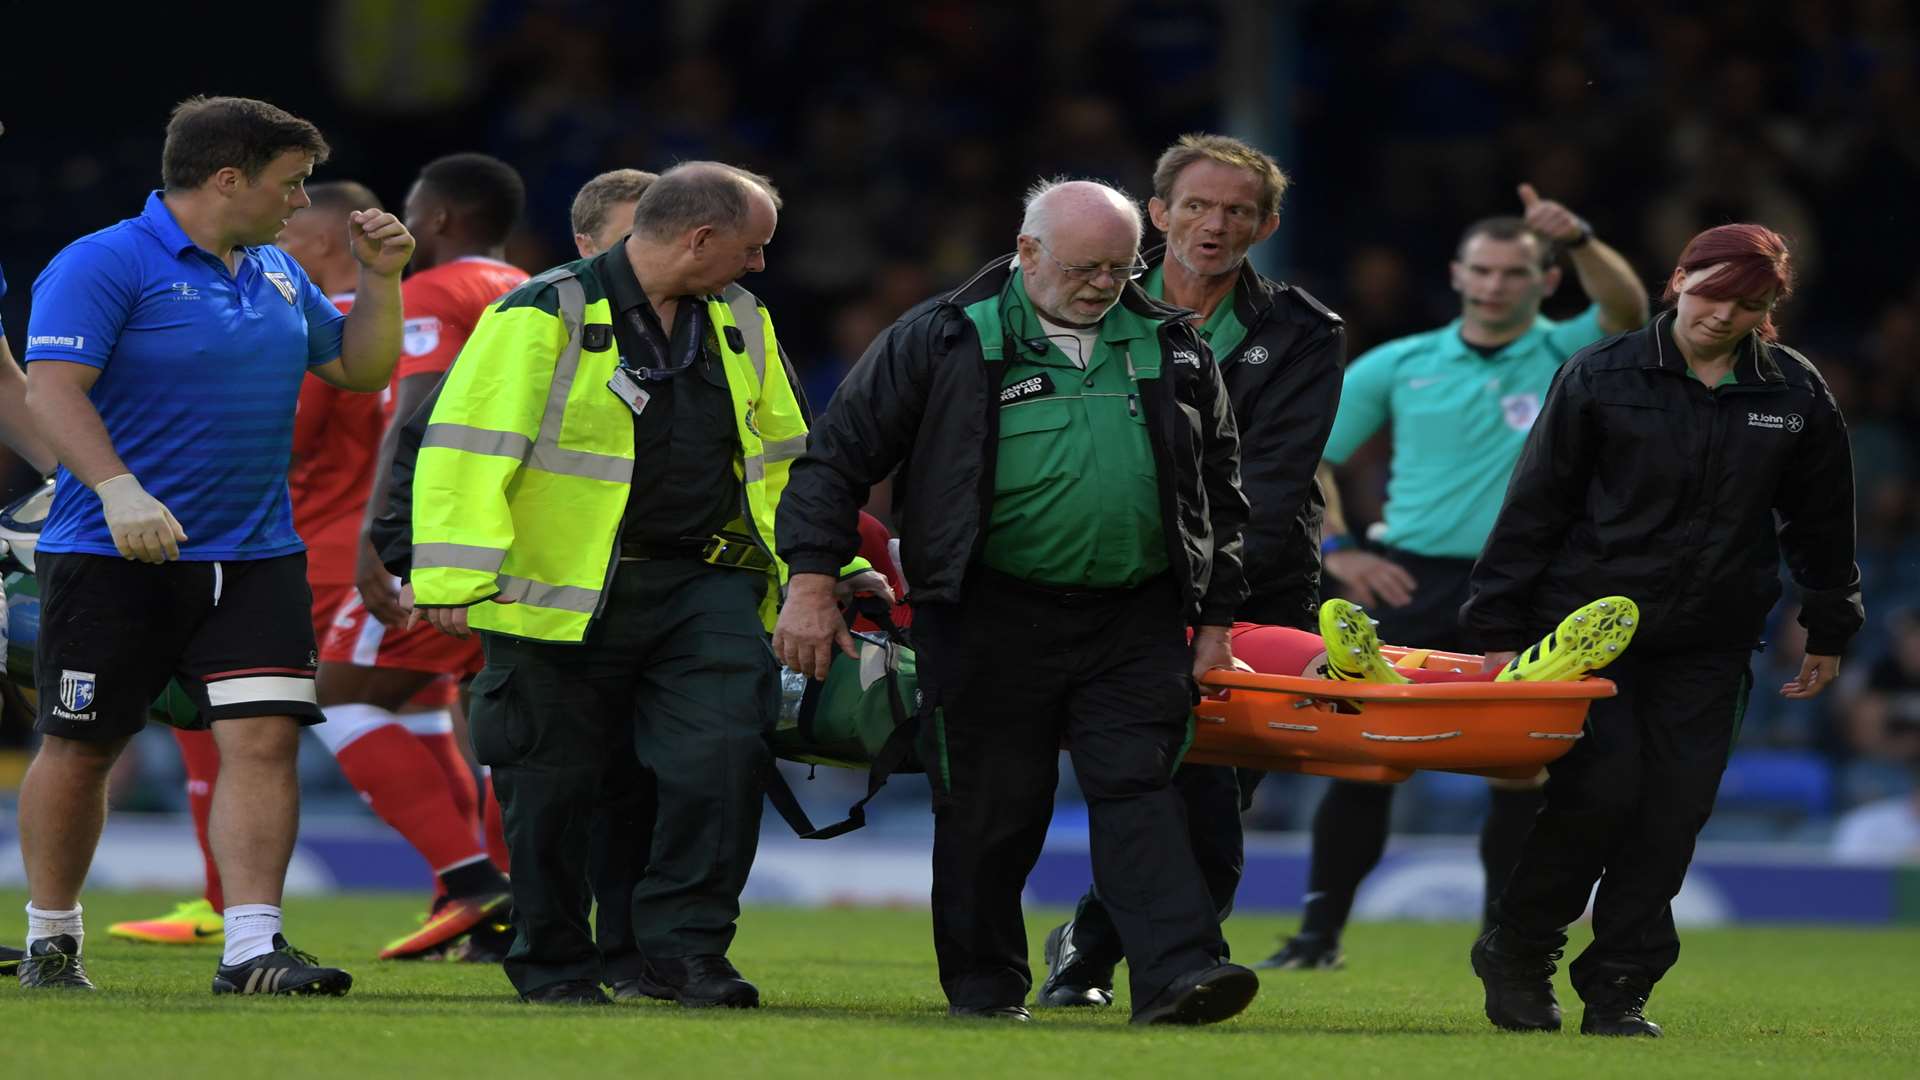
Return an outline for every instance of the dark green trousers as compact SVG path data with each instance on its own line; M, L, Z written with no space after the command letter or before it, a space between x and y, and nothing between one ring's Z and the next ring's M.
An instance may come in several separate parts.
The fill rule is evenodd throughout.
M512 862L516 939L504 966L522 994L563 980L607 978L590 926L589 835L608 771L630 745L658 782L658 810L647 866L632 893L632 935L643 957L662 959L726 953L735 930L740 898L755 854L769 751L765 738L778 712L777 666L756 609L770 580L761 574L683 559L621 562L606 607L581 645L549 644L484 633L486 666L473 683L471 730L477 759L491 768Z

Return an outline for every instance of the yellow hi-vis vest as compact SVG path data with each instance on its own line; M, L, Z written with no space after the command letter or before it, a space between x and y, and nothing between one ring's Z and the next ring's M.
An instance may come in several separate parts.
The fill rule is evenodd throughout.
M543 273L485 312L448 375L425 435L414 475L412 583L418 605L470 606L470 627L545 642L580 642L603 607L617 564L617 540L635 468L633 413L608 385L618 365L610 303L602 296L590 300L570 265ZM772 578L761 608L762 623L771 631L789 571L772 549L773 523L792 460L804 451L807 432L804 414L790 383L770 319L750 292L731 286L724 298L707 300L709 318L734 407L739 448L732 465L743 491L741 514L726 530L746 535L772 558ZM536 303L543 285L557 292L557 312Z

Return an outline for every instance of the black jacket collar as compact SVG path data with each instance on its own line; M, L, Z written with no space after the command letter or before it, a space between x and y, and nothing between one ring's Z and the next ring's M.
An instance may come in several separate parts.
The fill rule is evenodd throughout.
M1641 332L1645 336L1641 367L1648 369L1664 370L1683 376L1690 374L1684 355L1675 342L1672 333L1677 314L1670 310L1656 315ZM1740 384L1785 383L1785 378L1769 344L1756 332L1750 334L1736 346L1736 358L1733 367L1736 382Z

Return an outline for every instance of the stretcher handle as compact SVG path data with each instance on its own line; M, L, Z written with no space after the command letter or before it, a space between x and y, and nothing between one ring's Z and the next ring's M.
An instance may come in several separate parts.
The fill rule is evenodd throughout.
M1615 696L1618 688L1608 679L1590 678L1574 682L1471 682L1394 684L1338 681L1214 668L1199 680L1204 690L1228 690L1304 697L1327 701L1390 701L1403 703L1476 701L1517 703L1529 701L1583 699L1592 700Z

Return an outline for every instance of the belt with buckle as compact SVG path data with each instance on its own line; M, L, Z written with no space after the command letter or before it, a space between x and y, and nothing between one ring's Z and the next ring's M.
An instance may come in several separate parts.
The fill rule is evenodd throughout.
M706 541L700 556L703 560L711 565L764 572L773 572L775 562L765 550L746 537L727 534L716 534Z
M629 541L622 543L619 556L622 561L672 560L676 559L695 560L722 567L771 572L774 565L770 556L749 538L731 534L716 534L705 538L691 537L670 543Z

